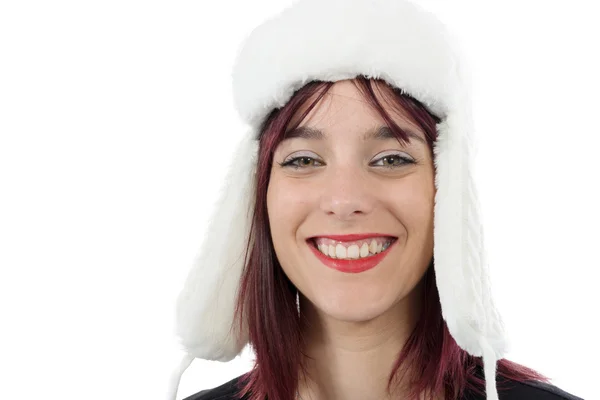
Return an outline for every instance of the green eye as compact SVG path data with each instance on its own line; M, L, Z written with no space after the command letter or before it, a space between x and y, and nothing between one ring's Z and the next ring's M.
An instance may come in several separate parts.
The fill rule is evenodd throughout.
M311 166L310 161L317 162L314 158L306 156L298 156L300 157L295 157L289 160L279 164L281 165L279 166L285 167L290 166L295 169L303 168L303 167L307 166ZM299 163L296 162L299 161Z
M415 162L414 161L406 157L402 156L398 154L394 154L390 155L387 155L377 160L378 161L386 160L392 163L387 163L386 165L385 161L381 166L385 168L394 168L404 166L402 165L412 164ZM393 161L398 160L397 164Z

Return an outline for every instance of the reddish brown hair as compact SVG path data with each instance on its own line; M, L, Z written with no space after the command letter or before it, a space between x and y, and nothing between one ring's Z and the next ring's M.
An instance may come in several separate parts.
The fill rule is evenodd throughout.
M251 400L273 399L278 400L295 399L300 368L304 371L302 348L303 344L301 321L298 314L296 300L297 289L284 273L276 257L271 238L266 202L267 190L274 152L287 130L295 128L328 91L333 82L312 81L296 92L284 107L272 111L265 120L259 132L259 150L255 199L251 229L236 309L236 324L248 323L249 342L255 353L256 359L253 369L242 376L239 382L239 398L245 395ZM400 353L390 374L387 387L389 391L400 376L400 371L410 372L411 392L409 398L417 399L421 393L428 393L431 400L434 393L444 392L446 400L458 399L467 390L483 395L485 386L482 373L482 361L480 357L473 357L460 348L450 334L442 315L432 260L424 276L423 297L423 315L417 323ZM380 89L388 105L397 110L402 109L425 133L433 157L433 144L437 138L436 124L441 120L428 111L419 101L382 81L360 76L352 80L365 98L392 130L400 142L408 142L408 137L389 115L375 94L374 88ZM503 359L498 362L498 376L522 382L530 380L549 381L545 376L522 365ZM308 104L307 109L292 127L290 123L301 107ZM502 390L502 381L498 380L498 391ZM315 95L313 103L307 102Z

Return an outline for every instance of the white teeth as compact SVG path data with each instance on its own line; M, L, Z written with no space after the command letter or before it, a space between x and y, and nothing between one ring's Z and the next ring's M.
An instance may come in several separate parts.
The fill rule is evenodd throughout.
M334 244L319 244L318 247L319 251L332 258L341 259L356 259L368 257L379 253L388 248L391 242L379 243L374 238L369 244L365 242L360 248L355 243L346 249L342 244L332 245Z
M358 245L351 245L347 250L347 257L353 259L358 259L359 257L359 250Z
M346 248L340 244L337 244L337 245L335 249L336 253L336 258L343 259L341 258L346 258Z
M360 250L360 257L365 257L369 255L369 245L368 247L367 243L363 243L363 244Z
M374 239L373 239L370 244L369 248L370 252L374 254L376 253L378 248L377 241Z
M330 244L328 247L328 255L333 258L337 257L336 256L336 251L334 246Z

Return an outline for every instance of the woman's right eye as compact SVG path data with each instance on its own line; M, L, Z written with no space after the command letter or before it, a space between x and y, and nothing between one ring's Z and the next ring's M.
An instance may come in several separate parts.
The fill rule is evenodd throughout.
M291 167L294 169L301 169L307 166L311 167L310 161L317 162L314 158L306 156L298 156L300 157L295 157L291 159L281 163L278 164L283 167Z

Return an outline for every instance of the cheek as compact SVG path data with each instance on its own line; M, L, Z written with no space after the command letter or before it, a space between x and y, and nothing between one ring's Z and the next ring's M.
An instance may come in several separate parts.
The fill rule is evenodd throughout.
M416 224L423 224L433 218L434 198L434 192L430 190L422 185L419 186L421 187L415 188L407 193L405 199L407 205L407 209L411 209L410 217Z
M286 237L293 233L301 222L305 201L302 196L302 192L294 182L289 183L285 180L279 179L272 177L267 192L267 208L272 235L274 239L281 235Z
M298 228L301 224L305 216L305 207L302 206L302 201L301 193L298 193L298 185L290 184L283 180L277 180L276 178L271 180L267 192L267 208L271 238L276 256L284 272L292 282L297 282L296 273L297 269L294 260L298 257L296 244L298 232Z
M399 184L387 199L388 203L405 227L414 237L416 233L420 236L429 234L433 229L435 190L433 178L426 174L415 174Z

